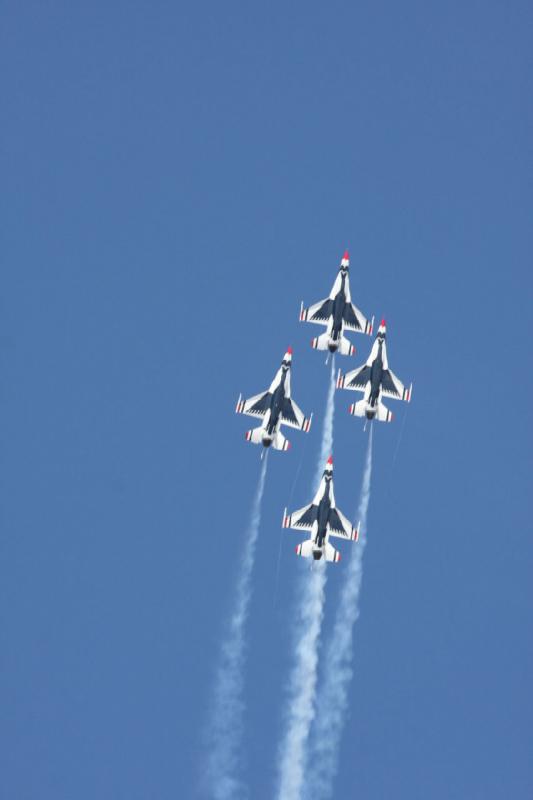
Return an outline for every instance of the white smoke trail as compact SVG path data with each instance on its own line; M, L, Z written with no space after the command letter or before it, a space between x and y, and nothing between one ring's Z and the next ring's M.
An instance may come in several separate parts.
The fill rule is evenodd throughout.
M340 741L345 720L348 701L348 690L353 674L352 660L353 650L353 629L360 612L359 604L363 573L363 558L366 541L367 519L371 485L373 425L371 423L367 448L357 520L361 521L359 542L354 546L342 589L333 630L325 655L324 677L319 696L312 735L313 773L305 788L305 797L315 800L325 800L333 796L333 786L338 767L338 757Z
M314 714L318 659L318 647L323 615L326 575L325 565L318 561L318 565L305 575L305 581L300 581L299 590L300 607L298 611L297 624L301 633L296 643L295 654L295 661L290 678L289 691L291 699L288 713L287 728L280 751L280 776L278 796L281 800L298 800L301 796L306 763L306 745Z
M261 507L267 470L268 450L263 459L258 483L252 506L250 521L246 536L237 584L235 604L225 639L222 644L220 660L215 681L214 699L208 736L208 756L207 779L209 795L216 800L236 800L247 796L247 792L240 774L242 767L240 755L242 741L244 708L243 691L243 677L245 657L245 639L244 632L251 596L251 578L261 517Z
M279 800L300 800L306 766L306 746L315 711L315 705L319 644L324 610L326 567L320 560L311 571L303 575L298 587L297 636L295 647L295 659L289 682L289 704L285 732L279 754ZM321 479L325 461L332 449L333 438L335 376L335 362L333 357L331 368L320 454L314 486L315 491Z

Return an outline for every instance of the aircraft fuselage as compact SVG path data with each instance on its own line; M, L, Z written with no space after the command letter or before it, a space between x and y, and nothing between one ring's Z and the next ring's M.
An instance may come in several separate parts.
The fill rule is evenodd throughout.
M285 378L288 371L285 371L281 381L274 391L272 395L270 406L270 413L269 420L266 427L266 436L263 436L263 444L265 447L269 447L271 443L278 426L285 396Z
M372 364L370 374L370 392L366 414L367 419L373 419L376 412L380 394L383 374L383 355L382 353L383 343L379 342L377 355Z
M317 515L317 530L315 538L315 543L316 547L313 551L313 556L315 560L319 560L322 556L323 548L326 539L327 529L331 507L330 490L330 485L327 481L324 494L318 506Z
M345 283L346 277L343 275L341 279L341 286L333 302L332 315L333 322L329 347L330 352L335 352L338 348L338 342L342 336L343 326L343 319L346 302Z

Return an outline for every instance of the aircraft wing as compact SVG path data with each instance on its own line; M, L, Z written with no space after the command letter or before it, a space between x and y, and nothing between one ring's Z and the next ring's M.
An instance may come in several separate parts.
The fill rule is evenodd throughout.
M402 399L410 403L412 386L408 390L392 371L389 369L384 371L382 377L382 394L384 396L396 399Z
M365 364L360 367L345 374L344 376L340 375L337 382L337 387L352 390L364 391L366 385L370 379L371 367Z
M285 511L283 519L283 527L304 530L311 530L316 519L317 515L317 506L310 504L290 514Z
M371 334L373 327L372 322L368 320L356 306L350 302L346 302L343 314L344 326L346 330Z
M305 321L323 325L327 323L332 313L333 305L333 301L331 298L327 298L307 308L301 307L300 314L300 321Z
M236 413L240 413L261 418L265 416L270 408L270 404L272 395L269 391L266 391L244 400L240 396L236 408Z
M307 433L310 430L312 414L310 418L306 418L304 414L294 401L290 397L285 397L281 413L281 419L282 423L291 427L303 430Z
M358 537L358 531L344 515L337 508L331 508L328 523L329 536L355 541Z

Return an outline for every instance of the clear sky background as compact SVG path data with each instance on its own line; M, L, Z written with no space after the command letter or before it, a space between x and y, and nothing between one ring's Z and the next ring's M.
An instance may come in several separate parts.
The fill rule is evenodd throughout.
M387 317L391 368L415 389L410 407L390 401L396 421L376 427L374 471L360 621L356 630L356 668L335 796L340 799L527 800L533 792L531 445L532 9L526 1L221 3L207 2L2 2L0 65L3 101L0 332L1 646L0 795L7 800L170 800L196 797L205 763L202 740L221 635L231 604L239 556L259 469L259 450L243 441L251 420L233 415L237 394L266 389L288 344L294 346L293 394L300 407L316 414L310 436L288 429L292 451L270 455L248 633L246 768L253 800L272 798L295 607L296 532L280 532L281 516L300 465L291 505L297 508L311 499L327 385L324 358L308 346L318 327L298 323L299 301L315 302L328 294L345 247L351 254L352 295L365 314ZM357 507L364 453L362 425L346 413L354 394L336 396L335 485L338 506L350 515ZM344 561L329 570L325 630L331 626ZM359 352L341 365L351 369L365 359L372 340L351 334Z

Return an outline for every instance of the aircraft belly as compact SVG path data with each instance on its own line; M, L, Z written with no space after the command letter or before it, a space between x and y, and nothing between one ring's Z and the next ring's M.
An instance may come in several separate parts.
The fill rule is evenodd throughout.
M341 300L337 297L335 301L333 312L333 327L332 332L336 339L341 332L343 327L343 323L344 299Z
M278 424L283 404L284 398L284 391L280 386L275 392L272 399L271 408L271 414L268 428L271 432L275 429Z
M370 399L375 402L378 397L381 385L383 372L381 363L374 362L373 366L372 364L370 379L371 387Z

